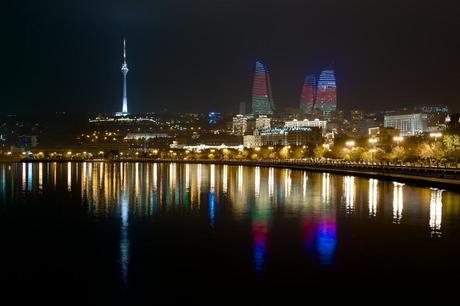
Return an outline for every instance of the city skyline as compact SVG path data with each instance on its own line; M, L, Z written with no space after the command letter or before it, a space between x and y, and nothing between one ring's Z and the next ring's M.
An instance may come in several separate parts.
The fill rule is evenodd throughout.
M132 4L103 1L92 1L84 5L65 3L53 6L53 11L32 1L16 1L5 9L12 12L3 20L2 41L9 47L0 49L5 71L1 83L5 102L2 112L35 111L37 105L48 111L119 111L115 104L120 98L119 55L121 51L120 40L124 35L130 42L130 65L137 73L130 75L130 112L138 112L180 109L186 111L206 111L214 109L225 112L235 110L234 104L242 102L250 103L253 63L260 57L269 65L274 98L279 110L289 107L297 107L306 71L318 71L332 62L337 73L339 103L345 108L371 110L371 105L381 105L391 109L404 105L427 104L444 104L457 111L460 94L457 87L460 64L458 57L459 48L454 39L458 22L455 4L444 1L433 10L428 1L418 1L417 10L407 3L344 3L333 1L323 3L286 1L282 5L263 3L257 0L249 5L237 2L221 4L204 1L198 4L184 3L180 6L160 2ZM442 16L445 22L439 22L438 16ZM397 20L389 25L388 20Z
M429 287L439 301L441 280L460 272L458 237L460 233L460 89L459 1L405 0L290 0L278 1L256 0L142 0L136 1L102 0L56 1L19 0L6 2L0 32L2 61L0 127L0 222L2 238L1 278L6 300L60 303L69 300L114 305L208 303L278 302L289 306L291 300L305 300L305 293L340 292L372 292L381 283L413 298L421 296L404 289L407 284Z

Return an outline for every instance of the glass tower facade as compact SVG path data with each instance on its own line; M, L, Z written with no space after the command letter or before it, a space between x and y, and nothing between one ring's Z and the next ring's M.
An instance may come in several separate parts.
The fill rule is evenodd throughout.
M268 70L260 61L257 61L256 64L255 76L254 77L252 93L252 109L254 115L273 115L274 111L274 104L273 100L270 80Z
M332 113L336 110L337 104L337 99L336 82L335 77L334 70L328 69L321 72L318 82L316 97L315 109L319 110L322 114L324 119L328 121L332 119Z
M303 86L301 95L300 100L300 108L304 114L310 114L314 106L316 98L316 76L313 74L309 74L305 79Z

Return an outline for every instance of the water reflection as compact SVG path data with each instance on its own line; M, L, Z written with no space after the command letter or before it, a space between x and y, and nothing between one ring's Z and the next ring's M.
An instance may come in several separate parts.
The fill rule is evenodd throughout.
M430 208L430 218L429 222L431 230L431 236L434 237L441 237L442 231L441 233L442 213L442 196L443 190L436 189L432 189L431 191Z
M369 215L374 218L377 214L378 191L378 180L376 179L369 179L369 190L368 195L369 211Z
M208 200L209 210L210 226L212 229L215 225L215 204L216 206L215 200L216 202L215 193L215 165L211 165L210 168L210 181L209 202Z
M268 185L268 192L270 197L273 197L274 193L274 168L269 168Z
M3 205L6 205L6 185L7 187L6 178L6 165L2 164L4 165L1 165L1 189L2 199Z
M22 190L25 191L26 191L27 173L26 163L22 163Z
M222 176L222 189L223 193L227 193L228 175L228 165L223 165Z
M40 162L38 165L38 189L41 190L43 189L43 163Z
M72 164L73 163L69 162L67 164L67 190L70 192L72 189Z
M404 184L403 184L395 182L393 184L394 187L393 192L393 223L398 224L401 222L402 215L403 209L403 188Z
M271 262L270 257L281 240L297 240L305 256L322 265L333 265L342 230L351 222L339 223L345 220L359 221L364 218L367 225L389 226L387 216L396 224L419 225L426 237L446 237L450 223L445 218L460 218L460 196L456 193L440 190L406 186L402 184L348 176L337 176L326 173L311 173L302 171L271 168L197 164L119 163L66 163L22 163L14 165L10 172L3 164L0 170L2 200L11 192L21 196L36 193L40 196L50 195L57 191L73 198L78 198L78 202L88 213L104 220L112 218L116 221L118 259L121 279L124 285L128 286L131 247L135 245L133 225L137 223L139 217L150 220L167 216L191 218L185 223L173 223L178 228L183 228L187 223L200 222L200 230L212 231L216 235L225 229L248 242L246 253L257 276L263 278ZM283 228L297 231L297 235L290 232L286 235ZM352 217L343 215L343 208ZM397 230L404 231L404 226L397 226ZM430 234L426 233L428 223L430 228ZM71 205L62 200L63 205Z
M255 189L255 196L258 197L259 197L260 193L260 167L256 167L255 170L255 179L254 183Z
M348 214L352 213L354 209L355 191L355 178L351 176L345 176L344 179L344 194L346 211Z
M330 196L330 174L328 173L323 173L322 176L322 196L324 204L329 204Z
M121 229L120 248L120 262L121 280L126 288L128 284L128 277L129 255L129 248L130 246L128 230L129 207L129 203L128 198L126 192L122 191L121 202L121 224L120 231Z

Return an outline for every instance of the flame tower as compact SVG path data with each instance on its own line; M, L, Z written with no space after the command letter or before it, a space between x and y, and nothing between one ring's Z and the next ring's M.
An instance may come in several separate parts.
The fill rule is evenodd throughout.
M336 110L337 104L337 96L335 75L334 70L330 69L322 71L319 77L317 89L317 95L316 99L315 108L322 112L324 119L328 121L332 119L332 113Z
M270 80L268 70L260 61L257 61L253 85L252 94L252 109L254 115L273 115L274 111L274 105L271 88Z
M123 62L122 66L121 71L123 75L123 101L122 112L123 116L128 114L128 110L127 91L127 75L129 70L128 67L126 59L126 41L127 40L123 39Z
M313 110L316 99L316 77L314 74L310 74L306 76L302 90L301 96L300 99L300 108L304 114L310 114Z

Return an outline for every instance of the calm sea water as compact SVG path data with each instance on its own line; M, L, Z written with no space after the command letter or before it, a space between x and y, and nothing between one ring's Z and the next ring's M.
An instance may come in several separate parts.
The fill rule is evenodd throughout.
M142 163L32 163L0 164L0 235L2 244L0 259L2 290L35 291L41 298L64 294L68 297L100 298L115 301L134 298L155 301L173 301L182 299L211 302L206 298L219 294L232 297L244 293L288 292L292 288L350 287L357 280L365 280L368 286L380 280L417 282L430 284L460 271L460 194L456 192L411 186L388 181L284 169L218 165Z

